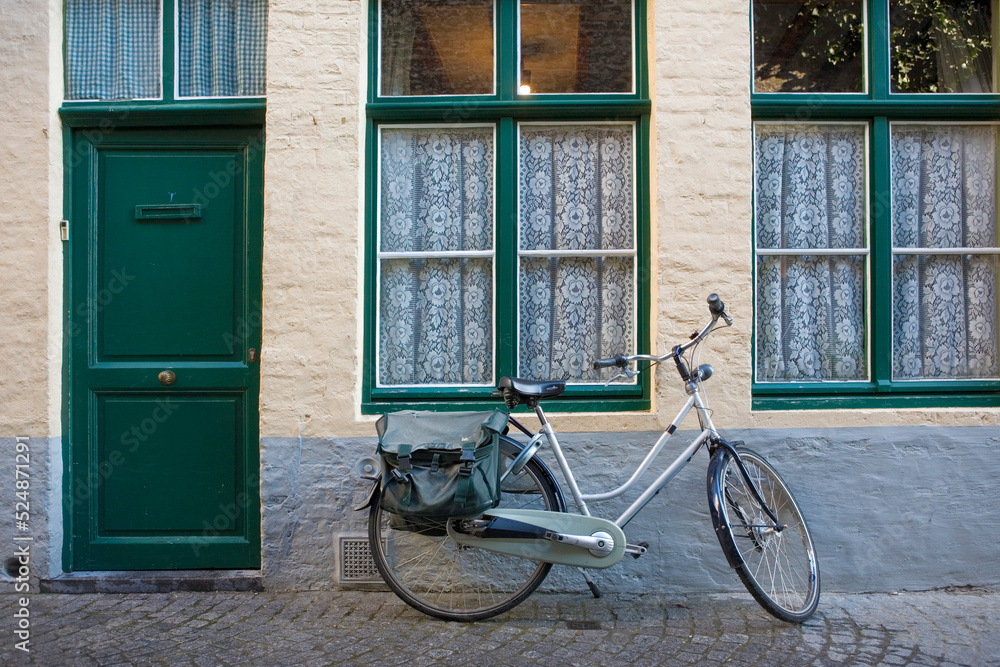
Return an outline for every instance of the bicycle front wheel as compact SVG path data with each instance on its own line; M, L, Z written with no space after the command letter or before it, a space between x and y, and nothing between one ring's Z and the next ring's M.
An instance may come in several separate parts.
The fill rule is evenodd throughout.
M762 456L746 448L736 447L737 451L762 499L777 516L782 529L776 530L740 470L736 459L726 450L720 449L715 453L709 472L709 498L716 532L724 551L744 584L758 602L772 615L787 622L804 622L816 611L820 590L820 576L814 547L804 519L789 489L775 470Z
M375 502L369 516L369 540L376 567L385 581L397 596L419 611L438 618L454 621L475 621L495 616L516 606L535 590L551 569L551 565L456 544L446 533L447 520L423 520L419 530L402 530L393 527L394 516L385 512ZM561 493L550 472L538 459L531 459L518 475L508 475L501 485L501 501L499 507L565 511ZM500 467L505 470L522 449L516 441L502 436L500 444Z

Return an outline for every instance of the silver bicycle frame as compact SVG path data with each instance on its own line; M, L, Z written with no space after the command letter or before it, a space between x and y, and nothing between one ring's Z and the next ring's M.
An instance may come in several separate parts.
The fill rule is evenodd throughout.
M719 435L712 423L709 411L702 398L700 382L692 381L687 384L689 398L673 420L629 479L616 489L603 493L585 494L581 492L568 462L564 455L555 433L548 422L540 405L536 405L535 412L541 424L541 431L546 437L580 512L587 516L592 516L586 501L600 501L618 497L630 489L647 470L688 414L692 408L696 408L702 430L698 437L691 443L629 507L615 522L620 528L629 522L693 457L708 440Z

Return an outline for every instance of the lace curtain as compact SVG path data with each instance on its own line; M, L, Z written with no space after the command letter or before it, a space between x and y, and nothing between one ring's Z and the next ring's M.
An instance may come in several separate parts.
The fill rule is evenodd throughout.
M997 201L996 190L997 132L996 126L925 126L899 125L892 129L891 158L893 185L892 210L894 254L893 374L896 379L998 377L997 255L975 253L974 248L997 248ZM968 253L932 254L897 250L910 248L971 249Z
M629 125L597 125L589 126L521 126L519 149L519 212L520 248L518 373L525 378L597 382L602 375L589 367L593 359L629 352L635 349L633 325L634 315L635 253L633 202L633 127Z
M263 96L265 92L265 80L267 0L178 0L178 36L179 93L181 97Z
M783 381L859 380L867 378L864 311L866 253L864 227L865 126L837 125L757 125L755 135L755 213L757 256L756 373L759 382ZM803 253L788 253L789 248Z
M159 0L66 0L66 84L65 99L70 100L119 100L157 98L161 97L160 78L160 57L161 12Z
M380 216L379 383L383 385L431 384L493 384L493 167L494 153L492 128L440 129L384 129L381 133Z

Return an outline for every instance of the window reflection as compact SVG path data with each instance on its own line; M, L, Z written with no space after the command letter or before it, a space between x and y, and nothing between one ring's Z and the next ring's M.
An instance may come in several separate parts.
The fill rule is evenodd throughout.
M891 0L890 7L892 65L892 92L911 93L988 93L996 90L994 56L993 0Z
M534 0L520 4L520 22L521 94L631 92L633 88L632 75L632 0L585 0L581 2L568 2L560 0Z
M862 0L754 0L753 9L755 92L864 92L864 17Z
M494 93L493 36L493 0L381 0L381 96L488 94Z

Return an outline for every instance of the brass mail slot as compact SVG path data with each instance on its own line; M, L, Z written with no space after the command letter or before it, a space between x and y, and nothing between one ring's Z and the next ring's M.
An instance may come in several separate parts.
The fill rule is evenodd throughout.
M191 221L200 220L201 216L201 204L165 204L163 205L137 205L135 208L135 216L136 220L161 221Z

